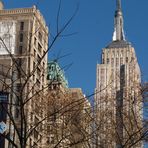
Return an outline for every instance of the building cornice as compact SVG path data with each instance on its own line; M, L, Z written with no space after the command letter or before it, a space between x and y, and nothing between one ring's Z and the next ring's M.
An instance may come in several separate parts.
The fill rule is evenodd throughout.
M38 9L36 9L36 6L34 6L30 8L22 8L8 9L0 10L0 17L6 16L21 15L31 15L29 14L35 15L35 17L40 21L38 22L42 22L42 23L46 28L46 33L48 33L48 27L46 25L45 19L44 18Z

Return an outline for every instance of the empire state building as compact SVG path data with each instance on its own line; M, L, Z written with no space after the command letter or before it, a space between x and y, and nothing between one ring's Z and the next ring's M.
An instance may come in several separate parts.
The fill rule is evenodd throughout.
M140 70L134 48L131 43L126 40L125 38L123 24L123 17L121 5L121 0L116 0L116 9L114 19L114 31L113 35L112 42L108 44L105 48L102 49L102 53L101 64L97 64L96 77L95 102L96 120L97 118L96 127L96 147L109 148L115 148L113 147L119 148L123 147L130 148L128 147L141 148L143 143L140 141L142 134L142 99L140 93L140 89L141 75Z

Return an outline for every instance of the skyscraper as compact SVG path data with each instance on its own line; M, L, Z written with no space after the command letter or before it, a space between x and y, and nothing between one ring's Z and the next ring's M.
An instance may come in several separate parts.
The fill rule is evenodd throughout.
M101 64L97 64L97 69L96 74L97 74L95 95L96 111L97 123L96 127L97 131L96 136L96 144L98 148L100 146L103 147L111 148L116 147L123 147L121 146L129 147L135 144L134 146L139 148L142 146L141 142L137 142L141 135L140 129L142 124L142 106L140 92L140 85L141 77L140 70L134 48L133 48L132 44L125 39L123 24L123 17L121 5L121 0L116 0L116 9L114 19L114 31L113 35L112 42L108 44L105 48L102 49L102 55Z

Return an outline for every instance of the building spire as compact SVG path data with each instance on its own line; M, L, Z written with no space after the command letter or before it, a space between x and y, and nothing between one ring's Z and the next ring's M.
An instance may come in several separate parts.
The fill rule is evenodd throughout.
M117 2L116 1L117 5L117 10L121 10L121 0L116 0Z
M123 18L121 6L121 0L116 0L116 3L117 7L115 12L114 25L114 26L113 41L118 41L125 40L124 32L123 27Z

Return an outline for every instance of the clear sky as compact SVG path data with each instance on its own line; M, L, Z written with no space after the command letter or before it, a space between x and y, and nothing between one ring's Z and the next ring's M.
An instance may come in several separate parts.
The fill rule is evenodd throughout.
M78 87L82 88L85 94L90 94L94 92L96 77L96 64L100 62L101 51L112 39L112 35L113 31L115 4L116 0L62 0L62 5L60 17L60 24L62 25L68 17L70 17L76 9L77 3L79 3L79 10L76 16L69 27L66 30L65 34L77 32L75 35L68 37L63 38L56 43L52 50L49 54L50 60L60 56L71 53L70 55L64 58L59 61L62 67L69 64L73 63L71 67L65 72L69 82L70 87ZM143 81L148 80L148 0L122 0L122 6L124 18L124 28L126 35L126 39L132 43L135 48L142 73L142 77ZM4 0L5 8L31 7L34 3L39 8L45 18L48 26L50 23L50 32L54 33L55 31L56 13L57 15L58 4L59 0Z

